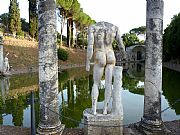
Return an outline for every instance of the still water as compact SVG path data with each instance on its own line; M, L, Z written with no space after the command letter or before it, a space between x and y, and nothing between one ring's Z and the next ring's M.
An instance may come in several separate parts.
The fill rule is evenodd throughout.
M38 99L38 74L32 73L34 74L24 74L12 76L10 77L0 78L0 125L12 125L19 126L30 127L30 106L27 101L30 96L30 90L36 90L35 95ZM92 87L93 82L93 78L92 73L86 72L84 68L77 68L73 69L61 71L63 72L59 74L59 110L61 115L65 116L78 121L82 121L82 113L84 109L91 107L91 95L90 91ZM127 124L136 122L140 120L143 114L144 88L144 64L132 64L128 66L128 70L123 73L123 83L122 100L123 104L124 118L123 123ZM180 119L180 102L174 104L174 102L180 98L180 73L175 71L170 70L166 68L163 68L163 77L162 106L162 110L168 107L170 107L168 110L162 113L162 117L163 121L168 121L173 120ZM104 92L104 81L102 78L100 89L100 93L99 97L98 108L103 108ZM64 117L60 117L61 121L68 127L77 127L82 126L77 123ZM39 106L38 101L35 105L36 121L36 126L38 125L39 117Z

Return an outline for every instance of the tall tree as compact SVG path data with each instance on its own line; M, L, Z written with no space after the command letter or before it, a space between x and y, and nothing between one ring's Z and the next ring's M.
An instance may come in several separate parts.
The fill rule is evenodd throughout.
M59 16L61 19L60 18L61 24L61 33L60 31L61 37L61 46L62 44L62 35L65 23L66 18L68 21L69 17L68 19L68 14L72 4L73 0L57 0L57 8L58 8L60 12L59 11ZM67 41L69 41L68 35L69 37L69 32L67 32ZM67 25L69 25L69 22L67 22Z
M70 12L72 13L72 17L71 26L71 43L73 43L73 32L74 28L73 27L75 23L73 22L77 19L75 19L79 14L81 10L80 5L80 4L77 0L73 0L73 1ZM77 33L76 34L77 36Z
M6 31L8 27L8 19L9 13L4 13L0 15L0 22L3 26L3 31Z
M8 24L9 28L9 31L10 33L20 35L22 31L21 30L21 23L20 14L19 3L18 5L17 0L10 0L9 13L9 26Z
M38 25L37 18L37 4L36 0L29 0L29 34L33 39L36 38L37 40L37 29Z
M169 26L164 30L163 39L163 51L165 60L176 59L180 59L180 54L179 56L180 48L180 13L177 15L176 15L173 17L171 22Z

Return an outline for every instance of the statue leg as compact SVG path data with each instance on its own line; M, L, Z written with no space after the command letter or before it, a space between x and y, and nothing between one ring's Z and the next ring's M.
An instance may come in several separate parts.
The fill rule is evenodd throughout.
M112 90L112 75L114 64L107 64L105 71L105 96L104 105L103 114L107 114L107 111L108 105L110 101Z
M99 94L98 85L99 87L100 81L101 79L103 74L104 68L104 67L97 64L94 65L93 74L94 84L93 85L91 94L92 102L92 112L95 116L97 114L96 110L97 106L97 101Z

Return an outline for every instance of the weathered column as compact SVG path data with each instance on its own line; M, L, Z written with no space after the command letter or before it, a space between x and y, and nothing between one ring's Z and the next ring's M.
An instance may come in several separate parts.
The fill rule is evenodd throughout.
M38 10L38 35L39 57L39 85L40 107L40 121L38 129L38 133L43 135L48 134L56 134L61 135L64 127L61 123L59 119L58 96L57 98L58 92L58 66L56 38L56 9L55 11L56 5L55 0L41 0L39 1Z
M144 130L142 131L158 132L162 132L163 128L163 124L161 118L161 101L162 81L162 43L163 23L163 12L164 4L163 0L147 0L146 27L147 27L146 36L146 49L145 70L145 80L144 101L144 114L140 124L140 127Z

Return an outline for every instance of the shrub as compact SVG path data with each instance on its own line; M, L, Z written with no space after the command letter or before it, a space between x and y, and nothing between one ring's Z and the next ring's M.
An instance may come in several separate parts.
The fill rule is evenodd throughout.
M65 49L59 48L58 51L58 59L65 61L68 59L69 55L67 51Z

